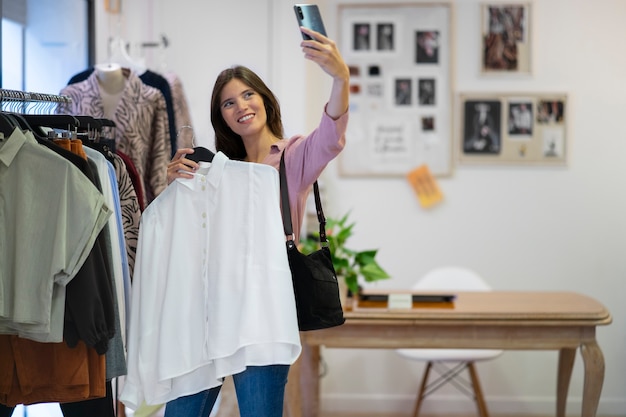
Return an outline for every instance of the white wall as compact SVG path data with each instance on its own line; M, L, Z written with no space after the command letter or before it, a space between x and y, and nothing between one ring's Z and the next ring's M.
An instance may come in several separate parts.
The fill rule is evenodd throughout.
M623 187L626 176L626 57L623 46L626 36L626 3L622 0L535 0L533 4L533 73L531 77L487 78L479 76L480 6L479 0L461 0L454 2L455 91L567 92L569 162L566 168L457 166L452 176L438 179L446 201L431 210L422 209L405 178L347 178L339 176L336 162L332 162L324 174L327 214L338 216L350 209L357 224L352 244L357 249L378 247L380 263L394 276L384 287L407 287L430 268L450 264L466 265L480 272L497 290L570 290L587 294L604 303L614 316L613 323L596 331L606 362L606 376L599 409L599 415L626 415L626 308L622 301L626 268L626 194ZM196 133L204 140L211 141L208 107L210 90L218 70L235 63L247 63L262 73L281 101L288 134L309 131L317 121L328 92L328 78L312 65L302 62L291 1L281 0L222 2L153 0L144 2L124 1L124 22L103 13L99 4L99 48L110 34L121 34L140 42L164 32L172 41L166 53L167 67L181 75L190 102ZM322 383L322 408L329 410L376 411L383 413L411 410L422 366L405 362L392 352L377 350L326 350L323 354L329 370ZM478 365L490 412L495 413L553 414L555 407L557 352L507 352L495 361ZM450 390L427 400L423 411L444 413L472 409L467 399ZM568 412L579 414L583 382L582 359L578 355L571 383ZM338 1L320 1L330 37L338 34L336 16ZM152 60L153 70L159 71L158 62ZM107 56L98 50L99 61Z

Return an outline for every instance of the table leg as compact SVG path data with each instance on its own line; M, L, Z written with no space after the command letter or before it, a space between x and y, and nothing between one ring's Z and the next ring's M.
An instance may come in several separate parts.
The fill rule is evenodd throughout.
M584 379L582 409L582 416L587 417L595 417L599 403L604 377L605 367L603 354L596 341L594 340L581 345L581 351L584 362Z
M303 344L300 362L300 381L301 399L302 417L317 417L319 413L319 397L320 393L319 386L319 373L320 351L320 346L314 346Z
M576 349L572 348L562 348L559 353L559 355L557 385L557 410L556 417L565 417L567 397L576 353Z
M470 362L466 365L471 378L472 386L474 391L476 404L481 417L489 417L483 393L480 384L477 372L476 371L474 362Z
M285 390L284 416L289 417L302 417L302 404L300 380L301 370L300 372L301 360L299 357L292 366L291 365L288 377L288 381Z

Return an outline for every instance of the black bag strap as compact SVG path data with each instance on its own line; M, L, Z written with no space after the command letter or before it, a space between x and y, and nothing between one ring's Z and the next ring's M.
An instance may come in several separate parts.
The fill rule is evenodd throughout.
M281 200L283 223L285 235L290 237L289 240L293 241L294 237L291 216L289 200L288 188L284 158L284 150L281 156L279 173L280 175L280 182ZM316 209L319 225L319 238L321 246L327 246L328 244L325 227L326 221L322 208L321 200L319 192L318 182L316 180L313 185Z

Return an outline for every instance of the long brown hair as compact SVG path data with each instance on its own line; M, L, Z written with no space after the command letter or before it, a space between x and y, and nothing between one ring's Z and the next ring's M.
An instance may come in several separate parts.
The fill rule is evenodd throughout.
M220 101L221 93L226 84L234 79L238 79L262 96L267 116L267 124L272 134L279 138L283 138L284 134L279 103L276 97L258 75L248 68L243 66L234 66L222 71L217 78L213 90L211 100L211 122L215 132L215 142L216 150L222 152L231 159L238 160L244 160L246 156L246 151L241 136L232 131L223 118L221 112L221 105Z

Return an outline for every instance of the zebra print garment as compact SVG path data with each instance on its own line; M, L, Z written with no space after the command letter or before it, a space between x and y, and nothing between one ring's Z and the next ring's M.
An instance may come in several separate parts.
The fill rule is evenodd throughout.
M117 178L122 222L125 240L130 276L132 281L137 246L137 243L141 213L136 193L132 181L122 157L109 151L108 159L112 162Z
M141 177L143 184L145 206L167 187L167 165L171 156L171 149L165 100L162 93L157 89L144 84L134 71L129 72L126 82L126 86L118 103L113 120L116 124L115 133L116 148L130 157ZM64 87L59 94L70 96L72 103L60 103L55 111L60 114L87 115L98 118L104 118L104 107L95 70L86 80Z
M162 75L168 81L171 90L177 135L177 148L190 148L194 146L193 140L193 130L186 129L182 129L183 126L193 126L187 100L182 83L178 76L173 72L168 72Z

